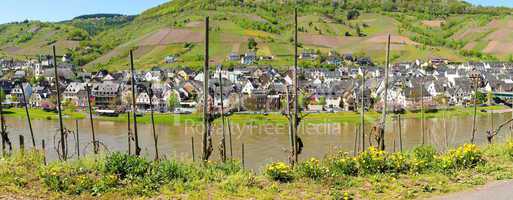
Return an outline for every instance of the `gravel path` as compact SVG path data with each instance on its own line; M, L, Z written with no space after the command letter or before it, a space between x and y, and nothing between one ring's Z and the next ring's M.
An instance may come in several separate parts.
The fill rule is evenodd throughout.
M509 180L507 181L499 181L471 190L455 193L444 196L432 198L431 200L513 200L513 180Z

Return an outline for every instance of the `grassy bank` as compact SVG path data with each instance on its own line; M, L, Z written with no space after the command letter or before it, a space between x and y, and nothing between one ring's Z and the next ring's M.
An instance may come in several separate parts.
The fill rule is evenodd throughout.
M58 112L48 112L41 109L29 109L29 112L31 119L41 119L54 120L58 120ZM4 109L4 114L9 117L17 117L26 118L26 113L24 108L12 108L8 109ZM86 114L82 112L76 112L69 110L65 110L63 113L63 117L66 119L84 119L86 116Z
M180 161L172 161L166 160L155 162L118 153L68 162L56 162L44 166L41 155L35 152L15 155L0 160L0 198L88 199L94 198L107 199L148 198L177 199L357 199L407 199L422 198L471 188L496 180L513 179L513 141L506 144L498 144L480 148L473 145L465 145L440 155L431 147L420 147L406 153L388 153L371 148L355 157L339 152L328 155L322 160L309 159L293 167L283 163L271 163L261 172L257 173L243 169L237 161L226 163L210 162L203 164Z
M303 122L308 124L333 123L360 123L360 114L356 112L340 112L338 113L317 113L309 114ZM235 114L230 117L232 123L239 124L287 124L287 118L281 114L271 113L267 115L259 114ZM159 113L154 115L156 124L181 124L185 123L192 124L200 124L202 121L202 114L179 115L175 114L161 114ZM446 111L428 112L424 114L425 119L434 118L442 118L445 112L445 117L464 117L473 115L473 107L454 107ZM46 112L39 109L30 109L31 118L36 119L44 119L55 120L59 118L57 112ZM87 117L86 112L75 112L67 110L62 114L69 119L82 119ZM24 109L18 108L6 109L7 116L16 117L26 117ZM484 107L478 107L478 116L484 116L490 114L480 110L496 110L507 109L507 107L501 106L488 106ZM106 121L127 122L127 114L122 114L117 117L99 117L96 119ZM365 121L372 122L380 118L381 113L373 112L366 112ZM421 112L407 112L402 115L403 118L412 118L421 119ZM148 113L143 116L138 118L138 123L151 123L150 115Z

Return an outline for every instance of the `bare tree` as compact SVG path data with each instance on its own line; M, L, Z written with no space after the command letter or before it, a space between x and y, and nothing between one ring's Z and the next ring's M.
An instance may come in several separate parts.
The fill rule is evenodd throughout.
M211 100L209 99L210 93L208 85L209 73L209 18L208 15L205 19L205 46L204 71L203 100L203 119L204 125L203 142L202 146L203 150L202 160L207 162L213 151L212 141L211 130L211 124L213 120L210 114L211 109L213 109L213 105L211 104Z
M385 150L385 129L387 112L388 90L389 85L388 81L389 75L390 47L390 43L391 37L389 33L387 42L386 61L384 83L384 94L382 116L380 121L373 129L373 134L375 135L378 147L381 150Z
M56 51L56 50L55 46L52 47L53 51L53 62L55 77L55 84L57 96L57 108L59 116L60 139L60 146L62 153L61 155L60 153L60 158L65 161L67 160L67 151L65 138L65 134L62 116L62 112L60 96L60 89L59 76L57 68Z
M297 8L295 8L294 15L294 74L293 81L294 97L294 104L293 129L292 133L293 137L293 147L294 163L298 163L298 158L299 154L301 154L303 146L303 142L299 136L299 128L301 120L306 116L301 116L299 105L299 91L298 68L298 17Z

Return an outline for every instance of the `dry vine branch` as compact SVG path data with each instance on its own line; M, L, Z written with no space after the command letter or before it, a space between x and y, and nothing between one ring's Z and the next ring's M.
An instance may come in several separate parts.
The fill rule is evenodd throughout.
M508 124L512 122L513 122L513 119L510 119L506 121L501 124L494 130L488 130L487 133L487 139L489 143L492 143L493 138L498 135L501 129Z

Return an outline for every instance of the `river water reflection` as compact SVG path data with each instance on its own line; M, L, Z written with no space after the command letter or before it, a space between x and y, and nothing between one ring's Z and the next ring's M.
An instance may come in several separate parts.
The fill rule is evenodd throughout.
M245 143L245 160L246 166L254 170L258 171L266 164L273 161L287 161L287 155L284 149L288 147L288 130L286 124L264 124L260 125L246 124L232 124L231 130L232 134L233 157L239 159L241 155L241 143ZM354 148L355 138L355 130L358 125L345 123L327 123L325 124L310 124L302 125L300 135L304 144L304 149L299 158L321 157L337 148L352 152ZM184 159L191 159L191 136L195 139L196 158L200 156L202 125L182 123L173 125L157 125L156 130L159 137L158 146L160 154L167 158ZM431 144L442 150L446 149L446 132L448 146L453 147L470 141L472 126L472 117L447 118L445 124L443 119L426 119L425 123L426 143ZM127 151L127 122L95 121L94 125L97 138L112 151ZM54 147L54 137L58 132L58 121L40 120L32 120L37 143L39 147L43 138L47 144L46 152L49 160L58 159ZM409 149L422 143L421 120L417 119L403 119L401 123L403 149ZM7 118L8 130L16 148L18 148L18 135L24 135L26 146L31 146L30 135L26 120L22 118ZM511 113L504 114L495 114L493 119L484 116L478 118L478 131L476 137L476 143L486 143L485 131L511 117ZM142 149L142 154L153 159L154 151L154 144L150 124L138 124L140 141ZM90 144L91 134L89 120L78 120L81 156L91 152ZM399 130L396 122L390 121L387 125L386 137L387 151L399 150ZM218 157L218 146L221 133L220 127L216 125L214 141L214 160ZM508 126L502 130L497 140L504 140L510 137L512 132ZM75 120L65 120L65 126L70 129L75 130ZM75 145L70 138L69 149L76 149ZM367 134L372 125L368 124L366 128ZM70 150L71 154L77 155L75 150Z

